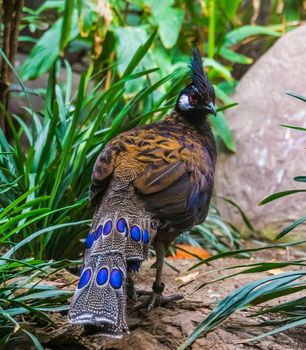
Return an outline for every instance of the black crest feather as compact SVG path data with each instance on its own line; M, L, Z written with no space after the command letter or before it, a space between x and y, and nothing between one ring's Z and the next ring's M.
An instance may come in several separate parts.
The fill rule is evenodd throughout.
M212 85L208 79L208 77L206 73L203 68L203 64L201 56L198 47L194 46L192 52L192 56L190 65L191 73L191 78L193 83L201 95L209 97L213 99L215 98L215 94L214 89Z

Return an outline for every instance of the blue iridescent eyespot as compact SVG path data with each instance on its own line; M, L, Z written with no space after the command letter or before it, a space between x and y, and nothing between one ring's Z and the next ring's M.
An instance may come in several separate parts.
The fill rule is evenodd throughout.
M120 270L115 268L115 269L112 270L110 276L110 285L115 289L119 289L122 285L122 283L123 279L122 274Z
M86 245L89 250L92 246L94 241L94 232L89 232L89 233L86 240Z
M149 244L150 240L150 238L149 233L147 229L144 229L142 233L142 237L144 245L145 244Z
M141 237L141 232L139 227L137 226L132 226L131 229L131 236L134 241L140 241Z
M124 218L120 218L117 222L117 230L121 233L127 233L128 227L126 220Z
M98 271L96 281L97 279L97 284L99 285L103 285L107 282L108 278L108 269L105 267L103 267Z
M89 281L91 277L91 271L90 269L86 269L82 274L80 280L78 284L78 288L80 289L84 287Z
M107 235L111 232L112 228L112 222L113 221L109 220L105 223L103 231L103 235Z
M95 233L95 237L94 237L96 241L99 237L100 237L103 231L103 225L99 225Z

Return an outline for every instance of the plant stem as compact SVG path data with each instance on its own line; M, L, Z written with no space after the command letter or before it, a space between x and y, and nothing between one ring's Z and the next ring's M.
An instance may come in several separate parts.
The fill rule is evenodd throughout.
M208 54L209 58L213 58L214 57L215 45L215 0L208 0L209 2L209 22L208 41Z
M6 56L10 61L13 66L15 61L18 45L18 41L19 27L24 0L3 0L2 6L3 12L3 25L4 29L3 34L3 51ZM1 67L0 90L0 103L2 107L3 112L0 112L0 126L5 133L5 125L4 112L7 108L8 102L8 97L9 87L11 79L11 72L9 67L6 61L2 59Z

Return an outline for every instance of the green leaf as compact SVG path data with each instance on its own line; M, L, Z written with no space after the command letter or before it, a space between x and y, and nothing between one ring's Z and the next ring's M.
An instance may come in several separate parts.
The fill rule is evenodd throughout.
M241 0L221 0L221 6L226 15L230 18L232 18L236 13L239 7Z
M280 124L280 126L293 129L305 132L306 130L306 128L301 127L297 126L282 124Z
M217 112L223 111L229 109L238 105L238 103L234 102L229 104L228 104L221 107L219 107L217 108Z
M294 177L294 181L301 182L306 182L306 176L296 176L298 177Z
M301 17L301 12L302 10L301 5L298 1L294 0L288 0L283 2L284 7L282 12L282 16L284 16L287 23L288 22L295 21L299 21Z
M222 111L218 112L216 117L213 116L209 118L212 125L229 151L234 152L235 152L235 148L231 131L225 118L223 113L221 112Z
M287 95L291 96L300 100L304 102L306 102L306 97L296 93L292 92L286 92Z
M187 340L177 349L180 350L186 350L202 333L206 334L227 318L234 312L248 307L253 301L264 295L276 293L283 289L286 289L291 286L293 281L305 276L306 272L304 271L298 271L294 272L287 272L276 276L264 278L264 279L246 284L233 292L220 302L216 307L194 330L189 336Z
M64 14L61 31L60 44L60 51L62 54L64 50L70 40L72 25L73 20L74 0L66 0L65 3L65 9Z
M24 329L20 330L25 333L32 341L36 349L37 350L44 350L43 346L40 343L36 336L35 336L30 332Z
M7 206L4 210L0 212L0 219L2 218L13 209L14 209L16 205L17 205L23 201L29 196L33 193L38 189L38 185L36 186L25 193L18 198Z
M163 11L159 13L156 19L158 24L158 32L161 40L165 48L169 49L176 45L181 29L184 17L184 10L175 8L168 7Z
M224 91L225 90L221 88L217 85L214 85L214 87L216 95L217 98L228 104L232 104L236 102Z
M0 226L1 231L2 233L6 231L10 226L14 225L20 221L21 221L32 216L36 217L41 214L50 212L50 209L48 208L40 208L38 209L33 209L24 213L18 215L12 218Z
M294 327L302 326L302 325L306 324L306 318L302 318L296 321L287 323L286 325L276 328L268 332L266 332L258 336L251 338L245 340L241 342L239 342L240 344L253 341L257 341L265 337L273 335L278 333L283 332Z
M10 258L16 251L36 238L41 235L50 232L66 227L72 226L79 225L90 222L90 220L84 220L82 221L74 222L56 225L47 227L37 231L24 239L20 242L18 243L12 248L4 254L3 253L2 258ZM1 265L6 262L4 261L0 261L0 265Z
M233 80L230 70L225 66L220 63L214 59L212 58L205 58L204 65L206 67L211 67L215 69L223 78L230 81L231 80Z
M286 196L291 195L297 193L306 192L306 190L302 189L299 189L295 190L290 190L276 193L270 196L269 196L260 202L259 205L263 205L270 202L283 197Z
M244 222L250 231L254 232L256 231L250 221L247 216L238 204L231 200L227 198L218 196L217 198L219 198L230 204L236 208L239 212Z
M188 269L188 271L192 270L197 267L203 264L208 264L212 261L217 260L223 258L241 255L241 254L255 252L270 249L284 249L291 246L295 246L300 245L305 243L306 241L302 240L304 241L298 241L296 242L279 244L267 245L263 247L254 248L242 249L235 250L231 251L227 251L210 257L206 259L203 259L201 262L197 263Z
M53 289L55 290L50 290L41 292L37 292L19 296L14 299L14 301L26 301L35 299L44 300L48 298L54 298L56 297L65 295L66 296L71 295L71 291L67 290Z
M7 299L6 301L11 304L16 306L25 308L26 309L34 315L35 315L49 323L54 324L54 322L44 313L38 310L34 307L24 303L17 300L11 299ZM0 300L1 302L1 298Z
M277 240L281 238L294 229L301 224L306 221L306 216L305 216L296 220L291 224L279 233L275 238L275 240Z
M253 62L252 58L250 58L244 55L238 53L225 47L221 47L219 54L224 58L232 62L242 64L250 64Z
M129 80L142 76L142 72L139 74L136 73L134 76L129 76L148 52L156 36L157 31L155 29L143 45L142 43L139 47L128 64L121 78L125 78Z
M268 27L252 25L245 25L233 30L229 32L225 35L224 44L225 47L227 47L235 45L244 40L252 36L263 35L267 35L275 37L279 37L282 34Z
M144 26L132 27L118 27L113 30L115 34L117 41L116 48L117 56L119 60L118 68L120 75L123 75L127 68L129 64L134 58L135 53L142 44L143 46L148 39L148 37ZM129 75L131 73L130 68L128 73L125 74Z
M25 86L23 82L21 77L20 76L17 72L15 68L11 63L8 58L5 54L1 48L0 49L0 54L2 57L2 58L7 64L10 68L14 74L20 85L23 91L27 101L28 105L32 107L31 102L28 95L28 91ZM0 130L1 132L3 131L1 130ZM0 136L1 138L1 133Z
M33 79L41 75L49 70L55 61L59 57L60 51L60 45L61 35L63 24L63 18L58 19L48 31L44 33L33 48L30 53L27 57L21 69L21 76L22 80ZM79 32L78 26L77 15L77 10L74 10L73 15L73 20L71 28L72 28L69 38L65 38L65 43L71 40L77 36Z

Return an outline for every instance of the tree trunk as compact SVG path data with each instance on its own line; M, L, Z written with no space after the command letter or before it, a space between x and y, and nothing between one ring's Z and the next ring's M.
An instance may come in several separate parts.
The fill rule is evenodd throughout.
M12 72L7 60L9 60L12 66L14 65L18 46L18 41L19 27L24 0L3 0L2 4L3 20L3 28L4 26L2 41L2 51L6 58L2 57L1 67L0 86L0 126L5 134L6 129L5 124L5 113L7 109L8 103L9 87L11 80Z

